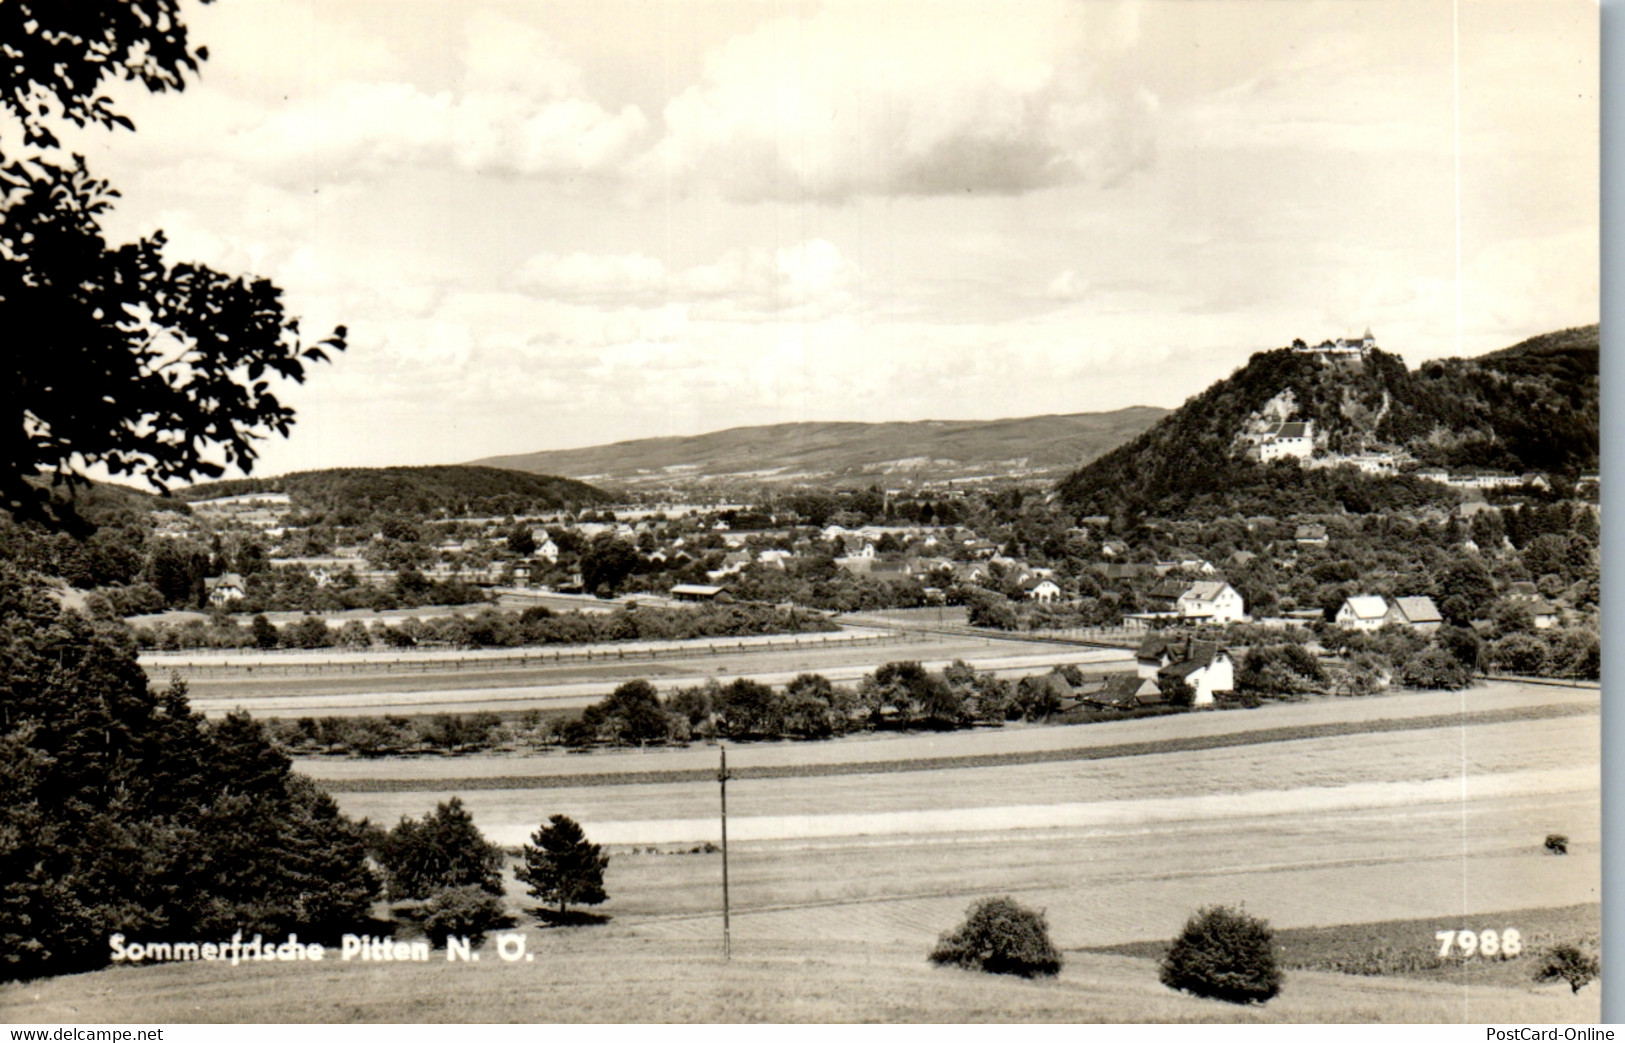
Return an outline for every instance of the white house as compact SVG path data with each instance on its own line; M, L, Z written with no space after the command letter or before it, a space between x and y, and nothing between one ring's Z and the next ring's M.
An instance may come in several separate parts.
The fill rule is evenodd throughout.
M1282 458L1309 459L1312 455L1314 447L1313 421L1298 421L1274 425L1263 432L1258 449L1259 460L1265 463Z
M1193 689L1192 706L1212 705L1216 695L1234 690L1234 664L1227 650L1210 641L1190 640L1182 650L1170 645L1163 654L1169 661L1156 672L1159 681L1170 677L1182 680Z
M1177 609L1181 618L1196 619L1216 623L1242 622L1246 619L1245 607L1241 596L1230 584L1220 581L1200 581L1191 584L1177 600Z
M1027 599L1042 603L1051 603L1059 599L1061 592L1060 587L1050 578L1033 577L1023 584Z
M1347 598L1335 616L1335 623L1342 627L1359 630L1370 631L1378 630L1384 625L1389 606L1383 597L1355 595Z
M246 592L243 577L236 573L228 573L222 576L206 578L204 583L210 605L220 607L245 598Z

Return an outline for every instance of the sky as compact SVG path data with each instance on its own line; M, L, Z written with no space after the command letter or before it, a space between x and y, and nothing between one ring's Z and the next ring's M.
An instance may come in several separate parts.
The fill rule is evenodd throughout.
M106 224L114 242L165 231L168 258L272 278L312 340L345 323L350 349L281 394L299 413L291 437L263 442L257 475L333 466L427 464L783 421L971 419L1178 405L1263 349L1365 332L1408 361L1481 353L1598 318L1598 7L1590 0L860 0L506 0L223 0L182 7L194 40L210 50L201 74L183 93L117 95L136 132L88 130L71 141L124 195Z

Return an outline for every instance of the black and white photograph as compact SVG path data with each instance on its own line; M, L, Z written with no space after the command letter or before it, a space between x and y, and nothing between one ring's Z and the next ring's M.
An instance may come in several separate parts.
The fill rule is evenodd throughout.
M648 1023L1522 1025L1592 1041L1603 1018L1601 183L1602 6L1573 0L0 0L0 395L9 403L0 473L0 1017L16 1039L188 1040L186 1025L339 1026Z

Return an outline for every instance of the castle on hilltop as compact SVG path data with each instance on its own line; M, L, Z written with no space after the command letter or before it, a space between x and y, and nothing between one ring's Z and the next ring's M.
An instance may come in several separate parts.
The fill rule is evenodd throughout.
M1318 345L1311 346L1300 338L1293 341L1291 347L1293 352L1335 357L1365 357L1376 345L1375 337L1368 328L1359 340L1343 338L1324 341Z

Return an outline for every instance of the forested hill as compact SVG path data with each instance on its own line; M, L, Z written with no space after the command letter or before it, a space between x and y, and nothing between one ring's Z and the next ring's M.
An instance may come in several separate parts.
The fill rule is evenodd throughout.
M1454 496L1444 486L1408 477L1378 478L1351 475L1349 468L1305 471L1289 460L1266 465L1247 458L1236 436L1271 403L1295 420L1313 420L1319 456L1389 447L1406 451L1421 465L1522 472L1537 471L1570 477L1599 466L1598 327L1594 325L1547 334L1478 358L1434 360L1412 371L1395 355L1373 348L1366 357L1331 357L1284 348L1255 354L1243 368L1199 394L1139 436L1077 470L1058 483L1059 498L1082 513L1132 517L1198 512L1283 514L1292 511L1399 509Z
M295 473L277 477L236 479L202 484L180 491L180 498L195 501L259 492L286 492L296 506L323 511L345 508L363 512L394 511L427 514L440 510L463 515L498 515L582 507L611 502L612 495L591 485L571 479L481 466L447 466L331 469Z

